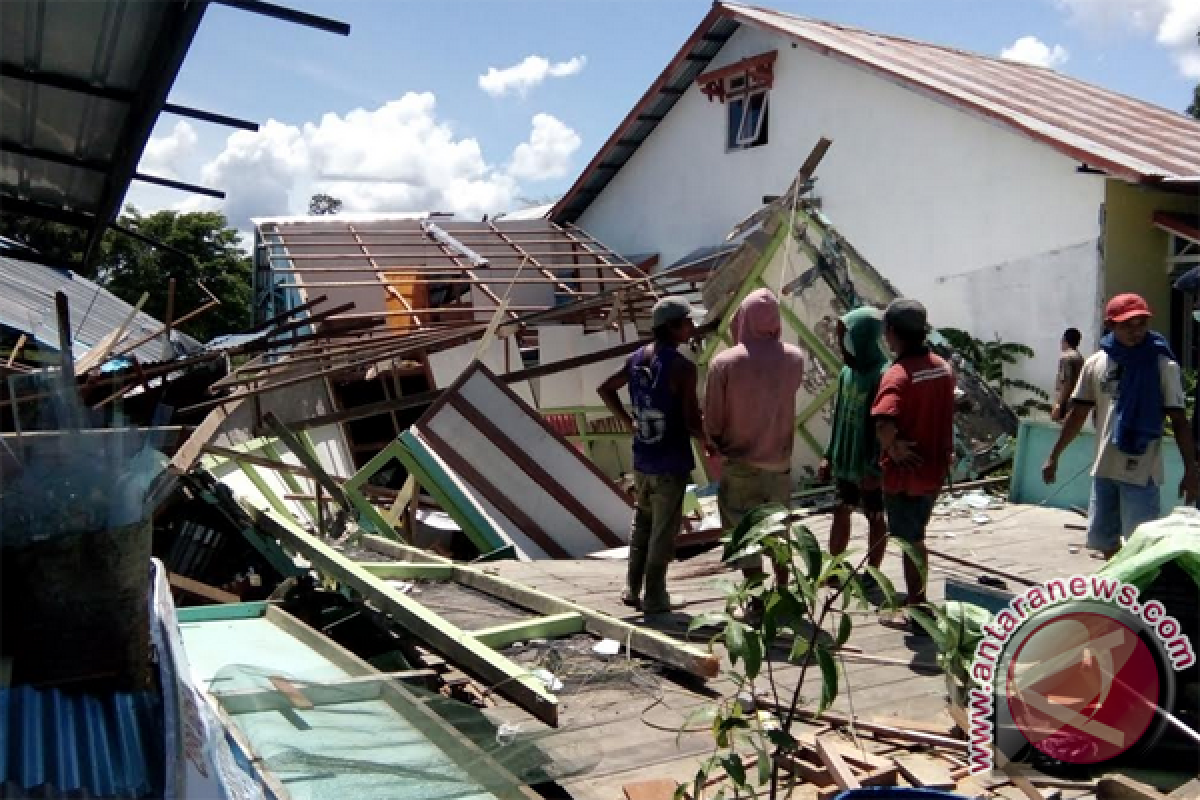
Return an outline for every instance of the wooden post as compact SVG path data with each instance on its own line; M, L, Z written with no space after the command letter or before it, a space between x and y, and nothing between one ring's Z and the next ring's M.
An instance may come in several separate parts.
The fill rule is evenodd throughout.
M173 317L176 284L176 280L173 276L169 281L168 290L168 295L164 320L163 337L162 359L167 360L173 357L174 353L170 339Z

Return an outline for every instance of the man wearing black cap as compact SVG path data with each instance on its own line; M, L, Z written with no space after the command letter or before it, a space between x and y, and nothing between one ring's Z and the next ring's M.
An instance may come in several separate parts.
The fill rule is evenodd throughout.
M907 554L903 560L908 606L917 606L926 603L925 565L928 557L923 540L937 497L949 473L954 447L955 378L951 366L926 346L928 329L925 306L914 300L903 298L891 302L884 315L884 337L897 358L882 377L872 411L882 455L883 480L889 535L910 543L923 562L917 565Z
M634 433L633 450L636 495L626 585L621 601L650 615L668 613L675 605L667 591L666 576L683 520L683 503L694 464L691 440L706 441L697 396L697 368L678 349L694 335L693 308L681 297L666 297L658 301L651 311L654 341L635 352L623 367L598 388L598 393L612 414ZM617 392L628 385L634 413L631 417L622 405Z

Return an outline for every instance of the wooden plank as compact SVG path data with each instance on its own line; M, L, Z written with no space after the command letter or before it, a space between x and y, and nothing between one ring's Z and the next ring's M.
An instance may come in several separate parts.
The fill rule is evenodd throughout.
M303 555L317 570L349 587L443 655L534 716L551 726L557 726L558 700L542 683L524 668L487 647L411 598L401 593L324 543L303 531L289 519L281 517L270 509L258 509L238 498L239 502L263 532L279 539L282 545Z
M815 741L815 749L821 761L829 772L834 782L842 789L854 789L861 788L861 784L851 768L842 757L838 749L826 737L818 737Z
M149 297L149 292L144 292L139 300L119 326L102 339L75 364L75 374L80 375L103 362L124 336L128 327L136 317Z
M1132 779L1124 775L1115 774L1102 777L1096 786L1096 795L1099 800L1163 800L1164 795L1155 788Z
M627 784L621 787L626 800L673 800L674 794L678 785L676 781L668 780L653 780Z
M942 764L929 757L914 754L893 756L893 760L900 772L912 786L936 789L954 789L956 782L949 770Z
M15 361L24 347L28 338L28 334L22 333L18 339L7 360L6 366L10 368L14 365Z
M868 772L882 770L894 769L895 765L890 758L873 754L859 749L850 743L830 739L826 741L827 746L837 749L845 761L852 766ZM796 737L806 749L812 749L815 756L816 734L803 732Z
M414 579L437 580L453 580L453 567L443 564L388 563L370 562L359 562L358 566L379 578L405 580Z
M1200 800L1200 778L1194 778L1173 791L1167 796L1173 800Z
M233 593L227 591L176 573L168 572L168 579L169 585L186 593L218 603L240 603L242 598Z
M264 416L264 420L277 437L285 444L292 453L310 472L314 481L320 484L336 503L348 514L354 514L354 507L340 486L325 470L304 444L300 438L278 419L274 412L267 412Z
M181 447L177 450L170 463L170 469L178 474L188 473L202 452L209 444L227 418L235 412L248 396L244 394L235 394L211 411Z
M944 748L958 752L968 752L968 741L917 731L906 730L890 725L883 724L860 718L854 716L852 724L859 730L893 739ZM827 711L819 715L808 709L797 709L797 719L824 722L841 727L848 726L852 717L837 712ZM786 713L786 709L776 709L777 713Z
M526 620L522 620L475 631L470 634L484 644L494 648L499 648L521 641L532 639L548 639L580 633L585 630L585 621L582 615L577 612L567 612Z
M545 615L577 612L585 618L587 632L606 638L614 639L630 647L633 651L704 678L717 677L720 663L719 658L709 651L689 645L657 631L633 625L615 617L501 577L484 569L458 565L453 562L414 547L367 534L362 539L364 546L398 559L453 564L456 582L485 593L519 607ZM577 562L589 565L593 562Z
M826 767L813 764L802 758L792 754L780 752L776 757L785 768L794 775L798 776L806 782L819 787L835 786L834 781L829 771ZM841 791L840 787L836 788Z
M310 710L314 708L313 702L301 692L298 687L285 678L273 675L268 677L269 682L283 695L294 709L306 710Z

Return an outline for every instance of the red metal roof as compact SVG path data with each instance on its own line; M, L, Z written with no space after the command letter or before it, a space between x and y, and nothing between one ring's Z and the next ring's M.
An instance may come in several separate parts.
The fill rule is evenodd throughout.
M629 131L634 130L638 145L650 132L636 129L642 110L659 99L657 91L682 61L696 62L695 45L714 29L720 29L722 42L730 36L729 22L777 31L799 44L996 122L1051 147L1095 169L1132 182L1175 181L1200 182L1200 123L1182 114L1090 84L1049 69L746 5L717 2L671 63L548 216L557 221L575 220L631 155Z

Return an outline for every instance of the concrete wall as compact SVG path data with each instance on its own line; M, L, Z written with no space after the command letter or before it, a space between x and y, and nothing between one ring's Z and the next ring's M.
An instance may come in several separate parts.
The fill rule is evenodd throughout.
M719 242L735 222L759 208L763 195L782 193L818 137L827 136L835 142L818 170L816 195L840 231L904 294L919 297L930 306L933 324L967 328L982 339L996 335L1033 346L1038 358L1014 376L1052 386L1060 333L1069 324L1094 335L1086 320L1095 310L1103 177L1076 173L1076 163L1045 146L853 66L793 45L785 37L743 26L711 64L714 69L764 51L777 50L775 86L770 98L769 145L740 152L725 152L726 107L706 99L694 85L580 219L580 225L620 252L658 252L666 264L695 248Z
M1178 211L1194 213L1198 210L1196 198L1131 185L1116 181L1109 181L1105 206L1104 259L1105 274L1104 287L1106 298L1118 293L1135 292L1143 296L1155 312L1154 325L1165 335L1169 333L1171 285L1167 262L1168 233L1152 225L1152 216L1154 211Z

